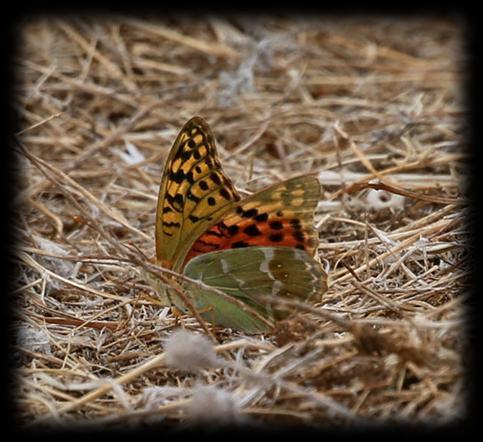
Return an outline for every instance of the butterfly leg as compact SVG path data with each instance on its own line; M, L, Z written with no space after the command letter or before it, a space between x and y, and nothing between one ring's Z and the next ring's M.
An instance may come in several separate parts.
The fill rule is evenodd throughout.
M171 305L171 312L173 315L175 319L175 323L174 326L177 327L180 325L180 318L183 314L183 312L173 305L172 307Z

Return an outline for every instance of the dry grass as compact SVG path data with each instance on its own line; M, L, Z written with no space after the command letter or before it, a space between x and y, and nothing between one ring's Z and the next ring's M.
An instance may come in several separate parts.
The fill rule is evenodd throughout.
M120 17L109 19L38 20L24 25L15 105L21 116L20 148L22 184L17 200L19 222L17 312L18 400L24 424L102 423L105 427L163 420L172 424L212 418L241 422L329 424L353 421L382 422L401 419L412 422L447 422L464 413L463 369L464 361L463 307L468 279L465 244L467 234L464 222L465 146L462 97L464 55L459 24L437 19L406 20L360 17L352 20L244 17L154 21ZM166 341L177 327L206 334L195 317L174 318L142 277L141 268L154 253L155 204L164 159L181 125L195 114L208 120L217 138L224 168L243 195L295 174L316 173L325 191L315 219L320 235L319 257L330 271L330 288L319 304L300 307L304 312L278 325L273 335L247 336L230 330L209 328L217 357L213 367L187 372L166 364ZM180 337L179 346L190 349L189 337Z

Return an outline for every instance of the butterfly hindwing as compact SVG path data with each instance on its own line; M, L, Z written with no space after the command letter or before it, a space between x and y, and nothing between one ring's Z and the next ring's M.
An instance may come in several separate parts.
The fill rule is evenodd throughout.
M317 233L313 228L313 220L315 208L320 198L320 183L314 176L301 176L278 183L239 202L233 207L221 215L221 219L197 239L186 257L186 262L198 255L218 250L256 246L281 246L292 247L303 250L313 256L318 239Z
M192 245L193 241L209 228L218 217L240 199L239 195L230 180L223 171L218 158L214 137L207 123L199 117L194 117L187 122L181 130L172 148L166 161L159 192L156 217L156 252L157 262L166 267L177 270L183 262L185 256Z
M279 314L270 307L270 303L262 295L271 295L278 298L289 297L305 300L319 296L326 288L326 275L319 263L302 250L288 247L249 247L245 249L231 249L208 253L192 259L184 269L184 274L190 278L199 280L208 285L223 291L226 295L244 303L264 317L278 319ZM198 310L211 322L249 332L262 331L268 327L248 312L244 311L236 304L218 296L208 290L191 283L186 287Z

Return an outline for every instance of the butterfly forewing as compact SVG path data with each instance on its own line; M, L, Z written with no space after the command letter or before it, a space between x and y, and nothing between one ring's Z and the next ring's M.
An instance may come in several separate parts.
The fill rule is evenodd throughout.
M207 123L199 117L194 117L186 123L180 132L172 148L166 161L159 192L156 217L156 254L158 263L166 267L178 270L194 241L213 224L214 220L218 219L221 213L225 212L240 198L229 178L225 175L219 162L213 135Z
M254 246L285 246L304 250L313 256L319 239L317 233L313 228L313 220L315 208L320 198L320 185L318 180L311 176L298 177L276 184L241 201L221 215L221 219L197 239L186 257L185 263L196 256L209 252L226 249Z
M245 249L233 249L214 252L198 256L189 262L185 268L184 274L193 279L197 279L210 286L220 289L226 294L244 303L266 317L272 317L272 311L263 295L270 295L278 297L295 297L303 300L307 300L321 295L326 289L326 275L319 263L304 251L299 249L286 247L250 247ZM195 289L193 298L197 308L201 310L205 309L211 312L207 319L224 326L240 329L238 322L249 320L239 318L249 316L246 312L238 312L236 305L231 305L228 317L218 306L218 297L207 295L206 290ZM199 296L202 291L204 296ZM240 328L245 331L250 330Z

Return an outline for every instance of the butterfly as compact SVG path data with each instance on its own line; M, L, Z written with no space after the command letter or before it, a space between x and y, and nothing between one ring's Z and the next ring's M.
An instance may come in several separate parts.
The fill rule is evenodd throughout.
M242 200L238 192L222 168L211 129L201 117L190 118L180 131L165 163L158 197L155 230L157 264L184 275L182 287L201 316L209 322L249 333L257 333L269 330L280 316L279 312L263 299L263 295L308 299L325 292L327 276L314 257L318 236L312 226L315 208L320 196L320 185L317 179L311 176L296 177L271 186ZM184 301L171 289L155 281L155 286L164 304L174 306L183 311L188 311Z

